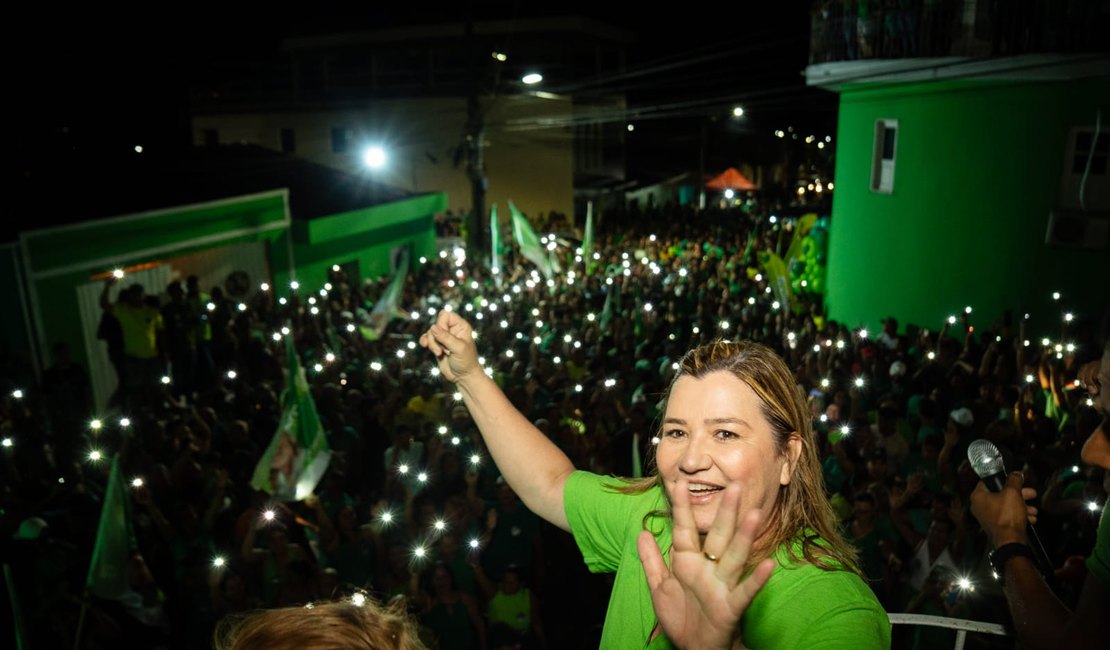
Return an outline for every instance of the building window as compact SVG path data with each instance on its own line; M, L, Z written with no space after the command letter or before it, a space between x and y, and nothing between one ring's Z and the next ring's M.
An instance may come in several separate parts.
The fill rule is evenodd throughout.
M893 192L897 133L898 125L897 120L885 119L876 120L871 178L871 191L888 194Z
M289 153L291 154L296 152L295 133L293 128L282 128L280 132L281 150L284 153Z
M218 146L219 142L218 132L217 129L203 129L203 138L204 146L209 147L213 147Z
M349 149L351 137L351 130L345 127L333 127L331 130L332 152L337 153L346 153Z

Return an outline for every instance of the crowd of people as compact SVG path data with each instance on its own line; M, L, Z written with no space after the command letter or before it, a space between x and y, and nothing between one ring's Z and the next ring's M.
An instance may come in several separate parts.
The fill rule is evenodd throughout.
M843 538L854 547L865 582L885 609L1007 623L1006 600L986 558L991 542L968 510L977 479L965 452L978 437L996 443L1037 492L1041 538L1054 567L1054 589L1064 603L1075 605L1106 496L1106 472L1080 463L1080 446L1098 424L1098 413L1077 378L1081 366L1101 354L1091 319L1080 315L1061 335L1056 314L978 323L970 310L938 323L904 324L889 316L875 329L829 320L816 293L781 301L759 263L760 253L783 245L779 224L736 211L706 211L696 215L648 214L618 231L603 229L594 254L559 247L563 270L548 280L511 253L495 275L478 255L452 247L414 265L405 282L400 311L381 337L365 336L363 325L390 278L359 282L335 267L326 287L266 288L241 306L220 294L172 284L157 305L132 288L104 310L153 328L152 346L122 350L121 391L109 416L91 411L87 377L61 346L38 387L9 385L0 398L3 437L0 516L10 595L15 594L23 638L42 648L73 644L80 622L83 648L116 647L122 639L165 648L210 648L218 621L254 610L345 600L379 601L418 622L421 642L437 648L597 647L613 578L587 572L576 541L526 508L494 462L466 404L418 341L444 311L454 311L472 325L481 366L520 413L579 469L601 476L651 477L660 443L663 397L688 349L720 339L758 342L779 354L806 396L823 483ZM292 337L332 451L330 466L314 493L302 501L279 503L249 486L256 466L279 424L286 338ZM103 601L84 592L111 457L117 454L129 487L136 540L125 598ZM947 629L895 629L895 647L941 648ZM1055 333L1032 330L1050 315Z

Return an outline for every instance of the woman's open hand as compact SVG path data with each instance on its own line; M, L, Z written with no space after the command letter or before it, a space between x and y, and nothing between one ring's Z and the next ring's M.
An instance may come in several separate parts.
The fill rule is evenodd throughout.
M749 512L742 521L737 521L739 490L735 485L726 488L716 517L702 545L689 502L689 496L683 480L674 492L678 497L673 504L673 541L670 553L671 564L668 568L651 532L640 532L638 548L651 594L654 609L663 633L679 648L712 650L744 647L739 635L739 621L754 597L770 577L775 565L773 558L761 561L747 577L743 575L752 545L761 527L762 515L759 511Z

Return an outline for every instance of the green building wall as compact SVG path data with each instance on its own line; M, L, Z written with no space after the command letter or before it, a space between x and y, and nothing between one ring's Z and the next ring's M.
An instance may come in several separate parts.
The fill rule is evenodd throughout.
M1093 277L1105 278L1110 265L1110 252L1051 247L1044 243L1049 213L1059 205L1060 182L1070 128L1093 124L1101 107L1104 125L1110 123L1110 85L1104 80L1011 83L964 81L853 86L841 90L836 169L826 293L830 316L852 326L875 325L889 315L936 331L947 316L973 306L972 323L991 324L1010 308L1017 318L1031 312L1030 335L1059 333L1061 308L1052 304L1051 292L1059 291L1078 314L1097 318L1110 301L1090 289ZM869 190L875 122L879 119L898 119L894 188L890 195Z
M436 254L434 215L447 209L448 198L445 193L433 193L391 203L326 217L293 222L291 232L297 280L303 287L314 290L324 284L333 265L346 265L356 261L361 278L374 278L391 273L391 251L395 246L409 246L413 263L422 256L430 258ZM290 280L284 241L273 244L275 283L280 287L287 287Z

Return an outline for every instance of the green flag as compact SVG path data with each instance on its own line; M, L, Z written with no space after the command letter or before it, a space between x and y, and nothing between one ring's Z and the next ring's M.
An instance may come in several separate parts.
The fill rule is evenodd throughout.
M782 305L785 310L792 305L792 297L786 264L782 258L773 252L768 251L761 253L761 264L767 275L768 282L776 298Z
M130 498L120 472L118 453L113 457L103 502L92 559L87 577L86 586L88 592L100 598L115 600L120 599L128 589L127 568L132 552L137 548L130 509Z
M585 273L587 276L591 274L595 265L593 258L594 238L593 207L592 200L587 203L587 209L584 236L582 248L585 265Z
M300 501L313 492L327 468L331 454L308 384L306 376L298 358L291 336L285 337L288 360L288 380L282 396L283 411L278 427L271 442L256 467L251 482L251 486L284 501Z
M390 321L395 317L404 316L399 307L409 264L409 258L407 249L402 252L394 271L394 275L386 289L375 304L369 315L367 322L359 327L360 332L367 341L375 341L380 339Z
M608 289L599 324L601 333L606 334L608 333L611 320L615 314L620 309L621 293L621 282L615 281Z
M514 238L519 245L522 255L536 265L546 278L551 279L553 272L550 259L540 242L536 234L524 215L509 200L509 206L512 218Z
M496 204L492 204L490 213L491 227L491 272L495 275L500 274L500 253L501 243Z

